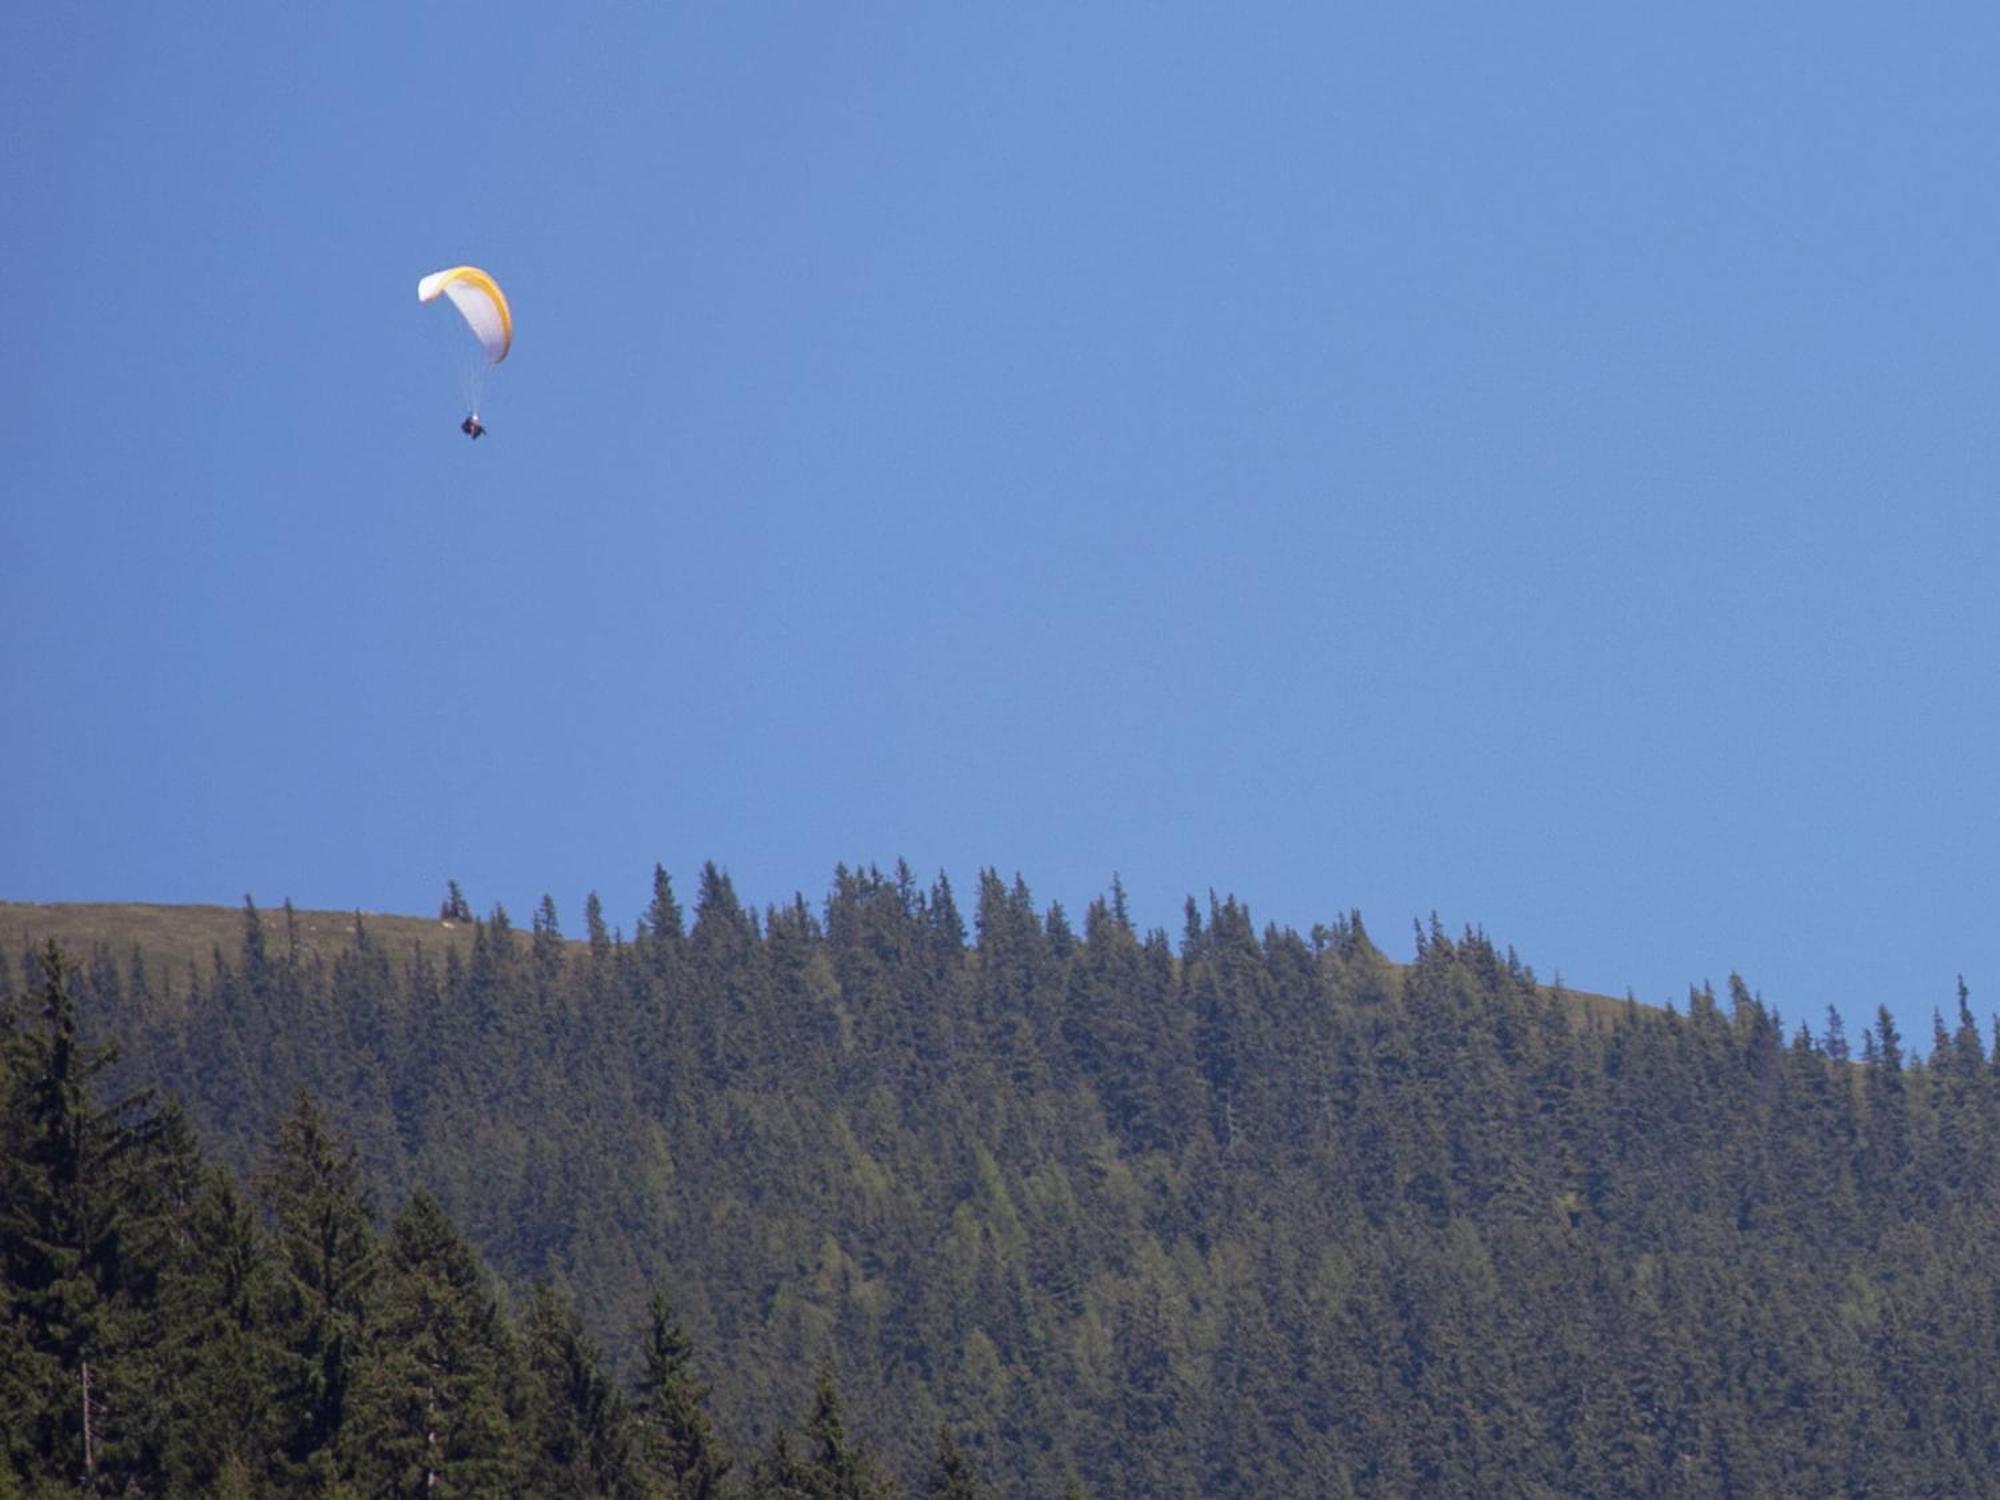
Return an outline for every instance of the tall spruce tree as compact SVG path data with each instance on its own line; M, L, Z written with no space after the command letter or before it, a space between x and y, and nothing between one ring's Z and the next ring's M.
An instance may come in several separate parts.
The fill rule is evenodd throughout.
M937 1449L926 1493L927 1500L990 1500L990 1492L980 1483L971 1463L953 1441L947 1428L940 1426Z
M679 1500L720 1500L732 1463L717 1434L707 1408L710 1391L695 1369L693 1344L679 1324L664 1293L655 1288L650 1297L648 1326L642 1349L642 1369L634 1394L634 1407L652 1463L667 1475Z
M517 1355L485 1270L436 1200L419 1190L397 1217L384 1267L377 1315L355 1383L350 1433L346 1442L357 1482L366 1493L420 1500L442 1494L501 1498L523 1493L523 1468L506 1400Z
M795 1453L789 1434L780 1427L773 1435L766 1452L754 1465L746 1490L747 1500L819 1500L811 1465Z
M12 1326L16 1358L4 1382L15 1408L7 1421L17 1461L28 1473L90 1489L123 1483L134 1468L139 1419L127 1401L109 1399L145 1336L135 1319L133 1290L158 1270L144 1263L144 1246L159 1239L142 1221L149 1206L147 1168L161 1125L147 1095L133 1095L100 1107L93 1087L118 1056L115 1046L87 1043L80 1034L71 965L52 942L39 955L43 976L32 1023L11 1027L6 1035L9 1107L0 1121L0 1289L5 1293L4 1322Z
M278 1296L278 1263L260 1239L254 1209L229 1173L211 1168L188 1212L183 1243L160 1293L161 1346L157 1368L166 1411L162 1445L163 1467L169 1488L175 1494L271 1493L279 1486L280 1414L274 1401L279 1353L270 1327Z
M526 1456L529 1485L533 1493L624 1500L644 1500L647 1494L631 1411L602 1365L601 1351L586 1335L570 1297L544 1282L531 1295L523 1330L528 1381L529 1452Z
M830 1363L822 1365L817 1375L812 1410L806 1425L807 1450L804 1467L806 1491L815 1500L891 1500L895 1490L881 1474L867 1449L847 1433L844 1409Z
M327 1485L341 1472L337 1451L368 1323L380 1260L371 1192L353 1148L336 1135L312 1098L302 1094L292 1114L278 1127L272 1164L263 1182L263 1200L272 1221L277 1260L273 1332L276 1391L282 1422L281 1449L288 1472L295 1478Z

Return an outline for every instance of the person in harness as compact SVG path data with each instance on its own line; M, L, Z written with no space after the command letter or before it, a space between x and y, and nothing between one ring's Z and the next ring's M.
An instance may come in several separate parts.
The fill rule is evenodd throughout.
M486 430L475 412L467 416L461 424L461 430L475 441L482 436Z

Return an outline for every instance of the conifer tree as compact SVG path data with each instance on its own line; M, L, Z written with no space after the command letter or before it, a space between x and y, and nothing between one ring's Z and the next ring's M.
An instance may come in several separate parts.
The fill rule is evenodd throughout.
M1953 1035L1953 1062L1964 1076L1970 1078L1984 1067L1986 1059L1979 1029L1970 1009L1970 992L1962 975L1957 981L1957 1025Z
M656 962L669 963L678 956L685 937L682 910L673 892L671 879L663 866L656 864L653 874L652 897L641 928L655 946Z
M820 1500L811 1466L794 1453L789 1435L781 1428L775 1432L766 1453L754 1466L747 1492L748 1500Z
M842 1407L830 1363L822 1365L816 1380L813 1409L806 1426L807 1451L805 1467L806 1489L812 1500L888 1500L893 1492L864 1448L848 1435Z
M326 1484L338 1474L336 1446L341 1437L379 1270L379 1248L374 1228L372 1194L353 1149L335 1135L311 1097L302 1094L292 1114L278 1126L273 1163L261 1187L275 1237L277 1287L273 1320L274 1358L285 1464L293 1476Z
M600 1350L586 1335L570 1298L545 1282L534 1289L525 1317L524 1340L529 1387L530 1443L527 1474L533 1493L626 1500L644 1500L645 1490L633 1440L632 1417L624 1399L602 1367Z
M503 1497L522 1493L522 1474L505 1398L515 1352L485 1271L435 1199L421 1190L410 1198L394 1225L366 1359L357 1376L348 1442L357 1481L367 1493L421 1500L439 1494Z
M260 1243L254 1211L229 1173L211 1168L187 1215L185 1244L161 1290L162 1349L158 1372L168 1414L162 1448L166 1480L177 1494L213 1494L225 1488L229 1476L260 1491L276 1487L277 1414L272 1401L276 1356L269 1326L275 1303L277 1263Z
M931 889L926 907L926 920L932 939L935 960L955 965L962 961L966 935L964 923L957 907L949 877L941 870Z
M137 1413L106 1399L135 1343L132 1286L151 1269L141 1264L148 1157L159 1133L159 1117L142 1094L100 1108L93 1086L118 1055L112 1046L86 1043L80 1035L70 964L52 942L39 956L44 978L38 1001L38 1024L14 1027L6 1038L12 1098L0 1126L0 1318L16 1329L17 1358L6 1382L18 1406L9 1422L40 1474L91 1489L114 1480L118 1468L129 1465Z
M551 988L559 976L563 964L564 944L557 912L552 896L543 894L531 924L531 960L538 985Z
M710 1392L694 1368L692 1343L679 1324L665 1295L655 1288L649 1301L649 1323L642 1350L643 1368L634 1396L634 1406L654 1465L668 1476L679 1500L718 1500L733 1462L719 1440L706 1407Z
M926 1492L927 1500L989 1500L989 1492L979 1482L970 1462L953 1442L948 1428L941 1426L938 1435L938 1446Z

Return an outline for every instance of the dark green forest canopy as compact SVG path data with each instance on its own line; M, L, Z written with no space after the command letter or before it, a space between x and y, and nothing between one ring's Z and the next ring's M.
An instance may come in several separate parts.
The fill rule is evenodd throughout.
M512 1292L464 1324L492 1328L500 1371L526 1339L585 1396L600 1343L617 1400L642 1410L654 1290L665 1290L713 1411L722 1492L785 1493L787 1464L832 1472L814 1386L837 1367L845 1444L910 1492L980 1474L1006 1494L1123 1496L2000 1494L2000 1250L1989 1142L2000 1129L2000 1079L1962 997L1919 1057L1883 1014L1850 1056L1836 1024L1789 1033L1743 986L1691 995L1684 1014L1563 996L1479 933L1422 929L1412 965L1389 964L1353 915L1302 934L1263 927L1235 900L1190 903L1179 939L1134 930L1116 889L1076 921L988 871L962 911L947 881L840 870L825 902L749 910L712 865L684 908L664 873L630 939L607 930L594 900L571 939L547 902L522 932L499 910L433 944L361 919L345 943L299 942L297 914L234 913L235 941L201 966L148 964L107 930L73 983L89 1031L127 1044L101 1081L180 1100L201 1141L245 1183L269 1179L272 1146L308 1091L375 1195L384 1276L416 1275L409 1244L484 1259ZM351 1420L379 1422L398 1385L378 1371ZM498 1420L470 1360L467 1432ZM386 1292L353 1315L394 1326ZM8 988L37 982L16 955Z

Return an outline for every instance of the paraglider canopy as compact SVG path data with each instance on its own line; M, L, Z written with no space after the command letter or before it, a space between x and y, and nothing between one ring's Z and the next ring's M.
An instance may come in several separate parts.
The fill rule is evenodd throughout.
M430 303L442 295L452 302L485 353L487 363L496 364L505 359L511 345L512 321L508 303L499 286L489 274L477 267L463 265L426 275L418 284L419 302Z

